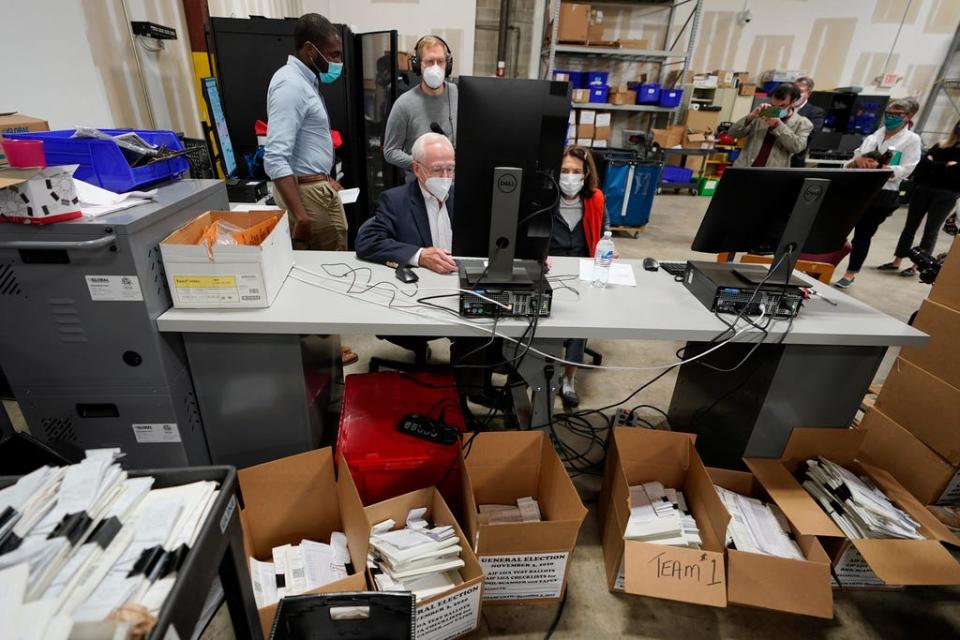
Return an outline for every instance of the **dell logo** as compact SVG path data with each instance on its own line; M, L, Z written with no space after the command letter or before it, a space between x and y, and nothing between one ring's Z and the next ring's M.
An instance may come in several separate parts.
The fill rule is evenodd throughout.
M513 175L509 174L500 175L497 186L500 191L504 193L512 193L517 187L517 180Z

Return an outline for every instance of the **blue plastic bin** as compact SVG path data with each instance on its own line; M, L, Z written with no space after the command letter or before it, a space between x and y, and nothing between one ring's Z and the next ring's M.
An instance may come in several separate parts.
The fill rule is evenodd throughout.
M117 193L122 193L178 176L189 169L189 163L186 157L178 157L135 168L131 167L117 144L113 141L90 138L71 138L76 129L42 132L30 132L18 134L4 134L9 139L38 139L43 141L47 165L79 165L74 174L75 178L104 188ZM113 136L134 131L150 144L165 145L171 150L182 150L183 146L175 133L171 131L156 130L100 129L104 133Z
M640 104L658 103L660 99L661 89L661 85L657 83L645 83L640 85L639 89L637 91L637 103Z
M664 165L661 176L661 181L669 183L688 183L692 181L693 171L688 168L669 165Z
M591 88L601 86L606 86L608 80L609 72L605 71L590 71L585 73L588 87Z
M683 93L683 89L662 89L660 92L659 102L660 106L668 108L674 108L679 106L682 100Z
M594 103L608 103L609 89L606 85L601 87L595 86L590 86L590 97L589 102Z
M603 185L606 211L611 225L618 226L643 226L648 223L653 201L658 187L661 165L625 161L611 160L607 165Z

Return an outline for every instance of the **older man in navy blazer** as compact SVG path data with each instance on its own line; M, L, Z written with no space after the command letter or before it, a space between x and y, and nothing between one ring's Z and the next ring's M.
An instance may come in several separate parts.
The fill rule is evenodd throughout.
M366 221L359 230L356 241L357 256L364 260L387 264L418 266L443 274L457 272L457 265L451 256L452 244L452 220L454 213L452 186L455 166L454 150L448 138L440 134L431 132L422 135L415 142L412 149L413 169L417 181L390 189L381 194L374 217Z

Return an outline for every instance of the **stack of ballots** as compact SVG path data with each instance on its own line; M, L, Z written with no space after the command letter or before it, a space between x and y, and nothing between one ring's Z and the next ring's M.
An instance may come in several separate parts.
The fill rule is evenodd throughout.
M65 467L41 467L0 492L0 612L16 612L18 637L55 637L61 632L82 634L82 625L100 622L119 609L131 607L156 617L173 587L176 576L212 508L219 491L217 482L205 481L153 490L154 478L147 476L130 478L115 460L121 455L117 449L89 450L81 463Z
M802 550L789 535L789 525L783 513L777 508L754 498L744 496L715 485L715 488L731 517L727 530L726 545L742 551L799 560L805 560Z
M478 520L481 525L488 525L533 522L541 522L542 518L538 502L532 497L517 498L516 506L504 504L484 504L478 505L479 516Z
M371 531L369 565L379 591L411 591L419 601L441 593L463 583L459 570L466 564L460 556L462 550L459 538L452 526L431 527L424 517L427 509L420 508L409 510L405 528L395 529L396 523L391 519L374 525Z
M920 524L892 503L885 494L873 485L868 478L858 476L843 467L823 458L808 459L803 486L828 514L848 538L879 538L924 539L919 532Z
M273 562L263 562L250 557L250 569L255 599L258 609L277 603L282 597L302 594L347 577L350 559L346 535L335 530L331 535L330 544L303 539L298 546L287 544L272 548Z
M689 512L682 491L664 487L660 482L655 481L630 487L630 514L624 534L624 539L665 545L695 548L699 549L702 542L695 519Z

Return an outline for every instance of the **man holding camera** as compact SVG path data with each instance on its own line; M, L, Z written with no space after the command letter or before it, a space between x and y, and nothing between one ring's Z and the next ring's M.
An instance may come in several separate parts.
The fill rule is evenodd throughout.
M760 104L749 114L733 124L727 133L734 138L747 138L746 144L734 163L734 167L789 167L792 156L803 151L807 145L807 141L813 126L810 120L796 113L793 106L800 97L800 91L794 84L786 83L780 85L771 93L769 102Z

